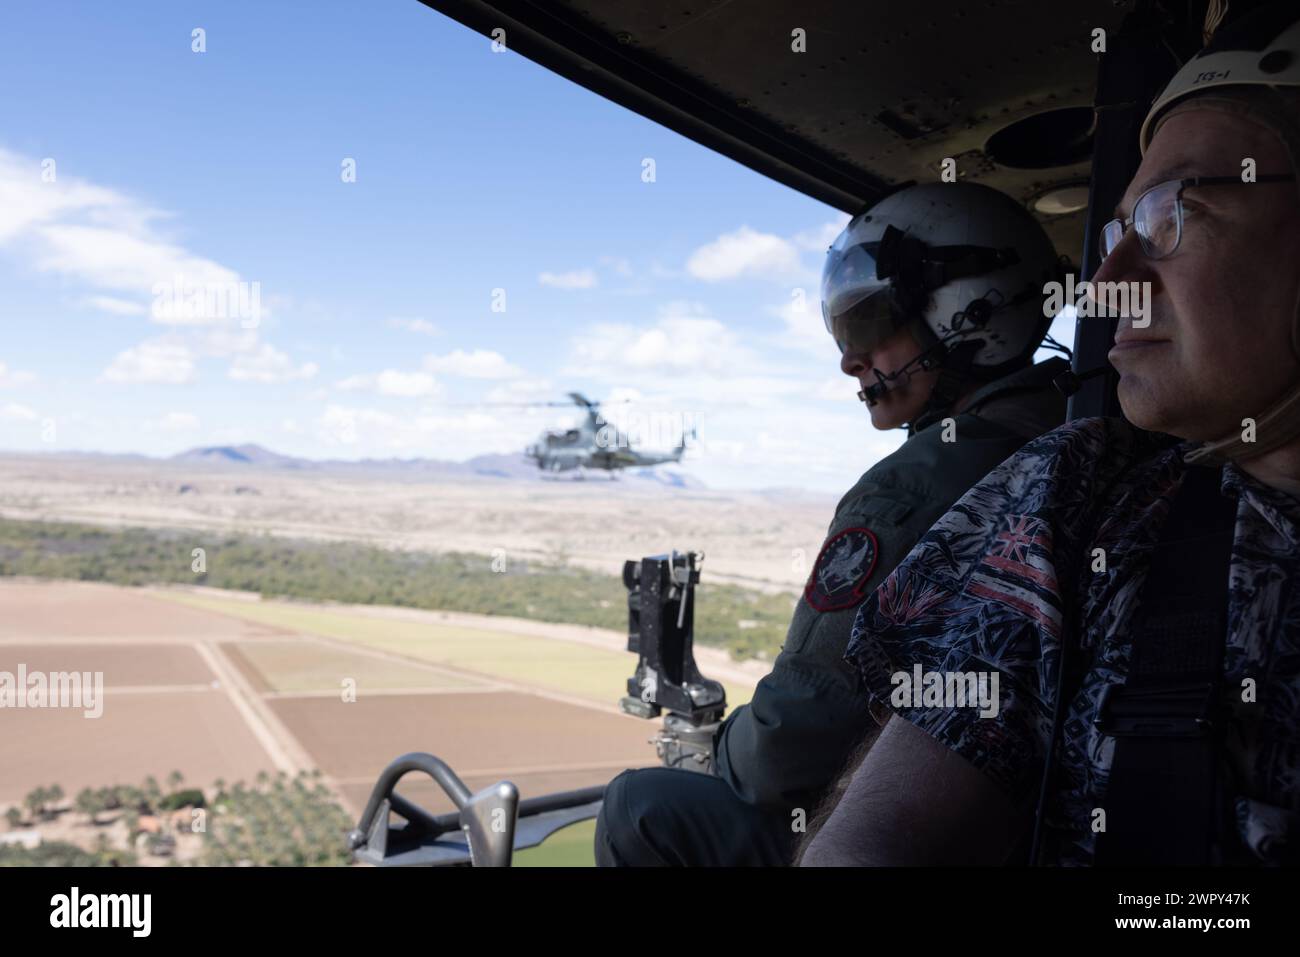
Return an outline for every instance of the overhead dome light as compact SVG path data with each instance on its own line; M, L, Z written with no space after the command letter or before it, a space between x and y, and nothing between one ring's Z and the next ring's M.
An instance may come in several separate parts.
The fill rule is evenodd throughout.
M1051 188L1034 197L1031 204L1034 211L1047 216L1059 216L1074 213L1087 208L1089 196L1089 188L1087 184L1076 183Z

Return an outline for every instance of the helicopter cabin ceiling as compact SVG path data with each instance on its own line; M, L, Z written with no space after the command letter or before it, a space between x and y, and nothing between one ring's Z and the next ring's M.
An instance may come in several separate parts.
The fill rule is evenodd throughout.
M1084 229L1082 203L1090 171L1097 56L1092 50L1093 30L1116 31L1130 3L1107 0L1010 0L883 2L752 0L421 0L487 37L502 28L509 49L801 192L851 213L910 182L937 180L945 159L953 159L960 178L999 188L1034 210L1062 253L1077 263Z

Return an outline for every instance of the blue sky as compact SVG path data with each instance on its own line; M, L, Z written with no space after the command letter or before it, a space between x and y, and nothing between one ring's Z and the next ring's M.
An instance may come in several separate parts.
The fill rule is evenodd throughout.
M463 457L522 449L540 429L565 423L565 410L520 408L502 403L561 399L570 389L627 403L608 408L654 446L672 444L683 421L696 426L699 439L683 467L715 487L799 486L838 492L901 441L901 433L874 433L821 323L816 290L822 252L846 217L575 86L411 0L378 3L154 2L124 3L8 2L0 47L0 216L0 449L173 452L196 445L250 441L307 457ZM255 283L261 307L255 322L230 315L188 317L160 310L158 283ZM193 29L205 30L206 53L192 51ZM645 159L654 161L654 182L642 179ZM341 176L347 160L355 161L355 182Z

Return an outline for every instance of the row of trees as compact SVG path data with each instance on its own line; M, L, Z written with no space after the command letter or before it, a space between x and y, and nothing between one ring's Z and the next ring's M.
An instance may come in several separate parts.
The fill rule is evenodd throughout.
M99 815L106 812L123 811L137 816L191 803L183 799L197 797L201 806L203 792L196 790L185 792L178 791L184 779L180 771L174 770L166 777L171 792L165 794L156 778L150 774L141 787L116 785L94 789L87 787L78 792L71 806L87 816L87 822L92 825L100 825ZM28 824L52 819L58 812L67 795L58 783L48 786L37 786L24 797L22 807L27 809L29 815ZM5 818L11 829L21 827L24 822L21 807L12 806L6 811Z
M220 778L213 783L210 803L203 789L180 789L184 777L176 771L166 778L171 790L165 792L152 775L139 787L119 785L81 790L72 805L86 816L87 824L97 828L120 820L126 827L127 848L111 848L107 833L99 832L90 851L58 841L36 849L0 848L0 864L135 864L131 849L143 832L141 817L184 807L206 807L209 812L201 835L203 846L198 863L215 866L340 866L351 862L346 836L353 822L322 782L319 769L291 777L282 772L274 776L261 771L252 786L241 781L229 786ZM66 798L60 785L34 788L23 802L34 822L53 818ZM176 848L176 836L167 832L164 818L161 830L148 836L146 850L156 854L169 854ZM12 829L24 823L20 808L10 807L6 816ZM109 821L102 816L117 812Z
M266 596L494 614L620 630L627 626L626 594L620 576L569 567L562 546L553 546L546 560L535 562L514 558L502 565L484 554L408 552L349 542L322 543L253 535L225 536L161 529L104 529L73 523L0 520L0 575L107 581L127 585L175 582L258 592ZM696 641L729 648L736 657L774 657L784 637L796 596L792 593L771 594L706 580L696 595ZM198 543L206 548L205 571L195 574L190 551Z

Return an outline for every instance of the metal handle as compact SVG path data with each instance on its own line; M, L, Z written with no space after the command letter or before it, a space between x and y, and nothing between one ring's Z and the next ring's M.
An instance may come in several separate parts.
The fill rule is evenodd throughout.
M387 830L387 812L394 809L412 823L436 836L458 827L465 832L472 862L479 866L510 866L519 801L518 788L512 783L504 780L473 795L447 764L431 754L415 752L398 757L381 772L357 827L348 835L353 850ZM444 789L459 811L453 823L433 816L417 805L392 792L399 780L407 773L416 770L425 772Z
M499 782L473 794L448 765L431 754L415 752L397 758L380 773L357 827L348 834L351 848L373 863L383 863L390 852L388 814L391 809L409 824L402 833L424 835L429 846L439 848L428 863L456 863L455 844L437 841L438 836L462 830L472 863L478 866L510 866L515 843L523 847L533 847L554 831L565 825L594 816L604 793L603 785L519 800L516 786L508 781ZM436 815L393 791L402 777L410 771L421 771L433 778L449 796L458 811ZM404 844L398 855L409 860L409 847Z

